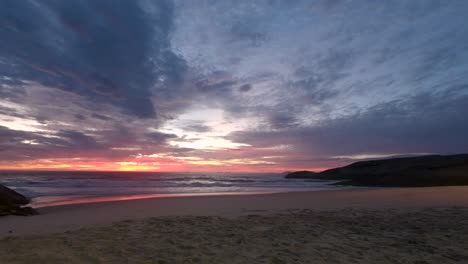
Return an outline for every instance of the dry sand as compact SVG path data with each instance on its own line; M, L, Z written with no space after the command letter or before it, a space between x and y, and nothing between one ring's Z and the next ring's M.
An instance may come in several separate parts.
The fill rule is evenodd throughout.
M30 217L8 217L0 219L0 263L7 263L421 263L468 263L468 187L425 188L358 189L354 190L290 193L244 196L189 197L152 199L52 207L41 209L42 215Z

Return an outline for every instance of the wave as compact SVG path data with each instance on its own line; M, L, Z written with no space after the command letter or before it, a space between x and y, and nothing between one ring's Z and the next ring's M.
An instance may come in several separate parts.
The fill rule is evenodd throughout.
M321 190L337 188L336 186L330 186L328 181L315 181L296 179L284 179L282 174L221 174L217 173L207 174L173 173L93 172L41 172L25 173L0 172L0 183L12 188L32 198L35 203L45 204L60 200L67 201L85 197L107 197L139 195L178 194L197 193L231 193L254 192L276 192L306 190Z

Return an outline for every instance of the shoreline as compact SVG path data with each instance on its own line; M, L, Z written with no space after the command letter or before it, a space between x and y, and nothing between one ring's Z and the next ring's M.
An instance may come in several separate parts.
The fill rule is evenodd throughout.
M67 200L59 200L56 202L46 202L34 201L37 199L41 200L44 198L48 198L48 196L33 198L31 202L28 206L38 209L51 207L72 205L100 203L115 202L135 200L157 199L166 198L189 197L200 197L223 196L238 196L261 195L269 194L292 193L322 192L361 189L377 189L386 188L388 187L365 186L333 186L333 188L313 187L305 188L280 188L277 190L272 189L249 191L236 191L214 192L193 192L146 194L120 195L90 196L83 195L71 196L64 196L64 198L71 198Z
M33 206L34 208L46 213L67 211L77 209L84 207L90 207L97 206L99 207L108 205L113 206L127 202L131 203L135 201L135 205L139 204L155 202L156 201L168 201L180 199L187 203L191 201L187 199L206 199L210 200L215 198L244 197L258 197L262 196L278 198L282 197L287 198L288 196L301 195L308 196L317 193L327 193L331 195L338 192L339 193L349 191L381 190L388 189L397 189L393 187L378 187L356 186L351 187L353 188L310 190L293 191L249 192L230 192L208 193L189 193L167 194L143 195L139 195L103 197L96 197L97 200L104 199L101 201L81 202L73 203L55 204L42 206ZM406 186L401 188L406 189ZM140 198L133 198L135 197L142 197Z
M56 233L90 227L108 225L115 222L165 216L211 216L234 217L252 214L272 214L295 210L302 210L325 211L347 209L408 209L431 208L468 207L468 186L451 187L397 188L358 188L354 189L294 192L261 194L167 197L132 200L77 204L43 207L39 209L40 215L27 217L9 216L0 218L0 237Z
M220 196L250 195L272 194L277 193L289 193L287 192L268 192L224 192L202 193L176 193L154 194L131 195L109 196L79 196L83 198L77 198L72 200L61 202L57 202L43 205L40 203L36 206L34 201L29 205L37 209L44 208L73 205L85 204L104 203L137 200L158 199L165 198L188 197L196 197L203 196L201 197Z

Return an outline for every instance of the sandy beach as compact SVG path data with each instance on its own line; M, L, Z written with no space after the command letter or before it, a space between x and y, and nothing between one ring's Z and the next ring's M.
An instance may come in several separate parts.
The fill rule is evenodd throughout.
M427 188L368 188L334 191L306 192L229 196L177 197L70 205L40 208L41 215L29 217L5 217L0 219L0 258L3 263L262 263L468 263L468 187L433 187Z

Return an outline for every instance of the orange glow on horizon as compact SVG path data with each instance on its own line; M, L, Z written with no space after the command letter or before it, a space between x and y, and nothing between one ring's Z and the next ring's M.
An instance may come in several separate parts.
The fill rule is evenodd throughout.
M23 162L11 162L8 164L0 164L0 170L6 171L9 170L22 170L29 171L37 170L92 171L120 171L151 172L151 171L176 172L250 172L254 173L269 172L277 173L289 171L306 170L321 171L329 168L312 168L302 167L296 168L280 166L272 166L268 164L263 164L247 163L243 164L239 161L231 163L224 163L221 161L211 161L191 163L179 162L170 162L166 163L156 162L120 161L94 161L86 162L71 160L34 160Z
M300 164L295 162L289 164L281 154L277 154L275 150L247 147L242 147L234 150L230 149L219 150L205 158L203 155L170 155L169 153L139 154L133 155L121 160L113 160L99 157L99 153L75 153L76 157L58 158L46 158L18 161L0 161L0 170L56 170L79 171L103 171L168 172L226 172L279 173L289 171L307 170L314 171L321 171L333 167L337 164L319 164L323 166L312 167L306 162Z

